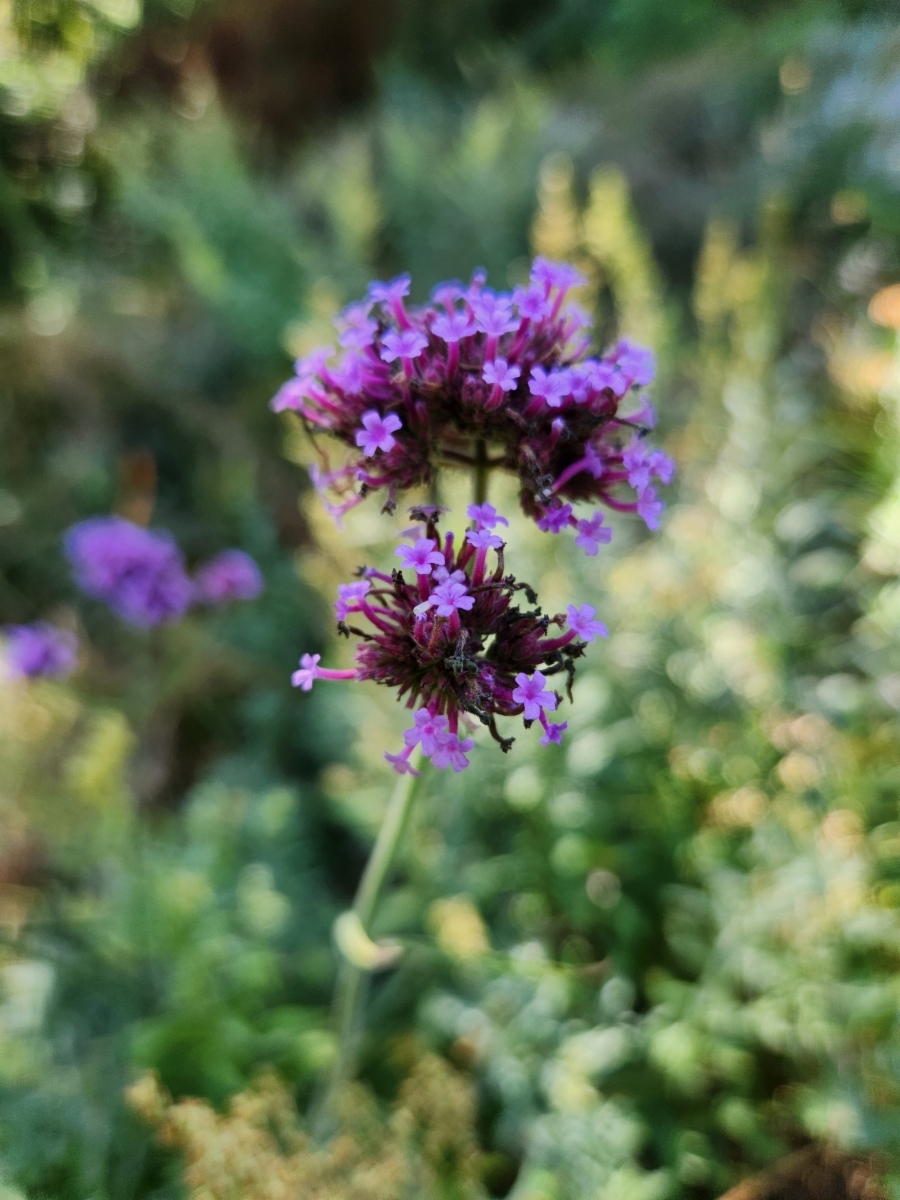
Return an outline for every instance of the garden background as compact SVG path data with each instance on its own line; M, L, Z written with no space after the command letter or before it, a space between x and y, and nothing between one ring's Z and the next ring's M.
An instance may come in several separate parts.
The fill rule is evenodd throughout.
M81 663L73 680L0 683L0 1195L3 1200L249 1200L512 1196L516 1200L654 1200L738 1196L876 1197L900 1193L900 289L900 26L894 4L709 0L146 0L2 0L0 25L0 623L49 619L80 634ZM392 784L381 751L397 742L403 712L369 685L292 690L289 675L304 650L338 653L329 601L360 560L388 562L398 522L361 505L340 538L309 486L305 440L267 405L295 357L328 339L331 316L375 279L411 271L414 298L481 265L499 288L522 280L533 252L574 261L587 275L602 346L623 333L657 351L661 440L680 468L658 536L624 516L597 559L514 520L517 563L552 612L576 595L595 604L612 637L590 647L576 686L567 745L543 750L522 736L507 757L479 743L467 773L429 776L374 932L403 948L398 962L373 976L359 1088L347 1093L339 1137L317 1147L302 1124L335 1052L328 1012L336 965L330 926L350 903ZM236 545L259 561L267 586L260 600L142 634L76 594L60 544L73 521L109 511L172 530L192 563ZM463 478L446 486L454 508L468 502ZM489 497L512 516L511 483Z

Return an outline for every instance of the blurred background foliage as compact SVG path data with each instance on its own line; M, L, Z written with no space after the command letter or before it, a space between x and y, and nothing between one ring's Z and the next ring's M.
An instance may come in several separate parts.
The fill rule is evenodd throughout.
M735 1197L900 1195L900 811L900 356L900 28L890 2L772 4L747 0L476 0L260 0L7 0L0 20L0 621L50 619L81 634L82 664L72 683L2 684L0 708L0 1197L30 1198L511 1196L518 1200L713 1198L751 1177ZM520 739L506 760L484 746L460 778L430 778L376 931L404 945L400 965L374 979L360 1092L350 1094L340 1139L323 1150L308 1143L301 1120L335 1051L327 1011L334 971L330 924L352 895L390 786L380 752L400 730L400 713L370 688L291 693L288 675L301 651L329 648L331 590L365 557L387 559L395 526L370 508L356 509L340 539L307 489L302 440L266 408L292 357L328 339L331 315L375 278L410 268L415 293L483 264L499 286L519 280L533 251L573 259L586 271L602 344L621 331L653 345L661 360L655 398L680 475L663 532L650 540L623 519L608 553L593 561L513 520L518 573L536 581L547 610L590 599L613 632L583 663L567 747L538 752ZM260 561L268 588L258 602L148 635L126 630L74 593L59 547L71 521L109 510L172 529L192 563L234 544ZM449 479L445 502L464 505L468 481ZM515 498L503 481L490 499L511 514Z

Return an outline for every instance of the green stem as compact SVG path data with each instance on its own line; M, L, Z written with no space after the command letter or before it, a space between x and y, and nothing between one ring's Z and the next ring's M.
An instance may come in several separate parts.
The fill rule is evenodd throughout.
M318 1141L324 1140L334 1129L334 1103L341 1086L353 1077L363 1028L363 1016L370 972L342 957L339 970L332 1011L338 1036L337 1055L313 1121L313 1133ZM374 846L358 888L352 909L367 934L371 932L370 928L381 892L399 847L421 776L406 774L398 778ZM411 757L411 765L418 768L421 764L421 755L418 751Z
M489 466L487 450L487 444L482 438L475 441L474 490L474 503L479 506L487 500Z

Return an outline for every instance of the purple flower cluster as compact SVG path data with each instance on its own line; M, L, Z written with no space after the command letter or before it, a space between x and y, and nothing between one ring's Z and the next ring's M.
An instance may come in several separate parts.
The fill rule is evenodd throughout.
M273 398L272 409L297 411L311 432L329 433L352 451L349 461L332 469L324 452L312 478L337 518L372 490L386 488L388 508L408 489L431 482L439 465L477 466L478 444L487 449L480 465L512 471L519 478L521 506L543 529L556 533L571 525L585 553L592 554L612 536L599 511L586 519L576 517L572 504L595 501L617 511L637 513L651 529L657 529L663 507L654 483L670 483L675 467L664 453L645 444L645 435L655 422L652 408L646 401L626 416L620 410L634 389L650 384L654 373L653 354L623 339L601 357L588 356L590 318L566 298L584 280L572 266L537 258L528 285L503 294L486 288L484 273L476 273L469 285L445 284L435 289L430 305L408 307L409 276L371 285L367 299L346 309L336 322L340 352L328 346L297 362L296 373Z
M576 659L583 653L585 643L608 633L590 605L570 606L566 615L545 616L537 606L524 611L512 603L519 591L535 606L534 590L504 572L504 542L494 529L507 523L488 503L467 509L473 524L458 544L454 533L438 534L436 509L412 510L420 523L411 545L401 545L395 553L402 565L390 575L363 567L357 581L339 586L335 609L341 634L358 637L355 669L336 670L319 667L320 655L304 655L291 682L308 692L316 679L371 680L395 689L414 713L412 726L405 731L403 751L384 756L400 774L414 769L409 759L417 745L437 768L464 769L474 743L460 723L471 716L486 725L505 751L512 743L497 731L495 718L522 715L527 727L536 720L543 726L542 746L559 741L567 725L548 720L562 698L547 686L550 677L564 674L570 687ZM364 618L365 629L349 622ZM551 634L553 624L563 632Z
M65 551L73 568L77 585L86 594L104 602L121 618L131 624L148 627L181 619L189 608L193 593L180 550L168 533L148 530L119 517L97 517L82 522L70 528L65 538Z
M46 623L38 622L30 625L7 626L3 631L6 641L4 657L6 667L11 675L24 678L47 677L64 677L72 673L77 663L78 641L73 634Z
M78 523L67 532L64 545L79 588L88 595L105 602L121 619L136 626L151 627L180 620L193 603L216 604L256 598L263 586L258 567L249 556L239 551L225 551L199 568L193 581L188 575L181 552L168 532L148 530L119 517L97 517Z

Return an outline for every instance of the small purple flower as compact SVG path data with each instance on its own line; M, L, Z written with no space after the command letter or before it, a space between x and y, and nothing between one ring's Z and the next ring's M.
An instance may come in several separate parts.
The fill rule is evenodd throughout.
M489 503L478 505L470 505L466 510L467 516L475 523L477 528L491 530L498 524L508 527L509 523L507 519L499 514L494 506Z
M573 605L567 606L567 624L584 642L591 642L597 637L608 637L608 629L603 623L595 620L596 610L592 605L584 604L577 608Z
M297 359L295 363L295 370L297 377L303 380L310 380L321 375L327 362L335 353L333 345L324 345L318 347L302 358Z
M550 306L547 301L542 287L531 287L527 289L518 288L514 291L512 299L521 317L533 321L541 321L550 314Z
M460 569L456 569L451 572L445 567L441 566L434 571L433 578L436 583L456 582L465 583L467 577L465 571Z
M532 369L529 384L529 390L534 397L543 399L549 408L557 408L561 406L563 400L571 391L571 385L568 371L546 372L541 367L537 366Z
M673 480L675 473L675 464L672 459L661 450L653 449L648 456L648 463L653 474L664 485L669 485Z
M657 499L657 494L654 487L648 486L638 490L637 513L643 519L650 530L655 530L659 528L661 515L665 507L663 502Z
M621 339L613 349L610 356L616 363L622 372L629 380L629 385L645 386L651 383L655 375L655 357L651 351L626 339Z
M482 292L480 298L472 305L477 329L490 337L499 337L518 328L520 322L514 315L508 300L501 298L490 292Z
M43 622L38 622L30 625L8 626L2 631L6 639L5 660L8 671L13 676L25 678L47 677L60 678L71 674L76 667L78 642L73 634Z
M273 412L278 413L289 410L298 411L303 411L307 395L306 381L293 377L284 383L270 401L269 407Z
M535 283L543 284L548 291L553 287L565 291L572 287L583 286L587 281L582 273L568 263L551 261L541 255L534 260L531 273L531 278Z
M599 392L610 390L616 398L621 398L628 390L629 382L620 369L617 364L607 361L601 361L593 364L591 383L595 390Z
M359 611L359 601L364 598L370 589L371 585L367 579L347 584L338 585L338 599L334 604L335 613L338 621L344 621L350 612Z
M500 549L504 544L502 538L488 530L468 530L466 533L466 541L478 549Z
M518 686L512 693L513 702L524 705L524 720L538 720L542 709L551 712L557 708L557 699L554 693L545 689L546 677L537 669L531 677L523 673L518 674L515 680Z
M388 752L384 752L384 758L393 768L400 775L409 774L415 777L420 777L422 773L411 765L410 758L412 747L410 747L396 755Z
M309 692L312 688L314 682L318 675L318 664L321 657L318 653L314 655L305 654L300 658L300 668L292 674L291 679L292 686L299 687L305 692Z
M403 560L403 569L411 568L419 575L426 576L432 573L433 567L444 565L444 556L435 549L436 544L434 540L426 538L418 538L413 547L407 546L400 546L393 553Z
M512 391L516 386L521 373L520 368L514 365L510 366L502 357L492 361L486 362L483 367L482 377L486 383L496 386L504 392Z
M378 281L371 283L368 294L373 302L383 302L391 305L401 300L409 294L411 282L411 277L407 272L386 283Z
M545 733L540 739L540 745L545 748L552 743L561 744L563 731L564 733L568 726L568 722L557 723L549 723L545 724Z
M436 609L436 616L451 618L460 609L468 611L474 606L475 600L469 593L464 583L448 580L437 587L426 600L416 606L414 611L418 614L422 614L432 607Z
M170 535L161 531L150 531L119 517L100 517L83 521L69 529L64 540L65 553L73 567L76 584L86 594L104 602L122 619L137 626L147 627L182 619L193 598L193 587L185 571L182 556Z
M264 586L262 576L256 562L247 554L239 550L225 550L199 568L194 578L195 599L208 604L220 604L235 600L248 601L260 596Z
M538 526L542 531L558 534L568 526L573 513L572 506L567 503L559 507L548 510L537 522Z
M390 413L384 418L375 410L370 410L363 414L361 419L364 427L356 433L356 443L367 457L371 457L379 450L385 453L389 452L397 442L392 434L402 427L402 422L396 414Z
M652 403L648 398L643 397L640 409L630 417L629 421L635 425L641 426L649 430L655 429L657 422L657 415L654 407Z
M612 529L604 524L604 515L597 510L590 519L582 519L577 522L577 530L576 545L584 550L585 554L589 556L596 556L600 544L608 544L612 539Z
M381 357L385 362L391 362L399 358L410 361L419 357L428 345L428 338L417 330L409 328L400 332L390 331L384 335Z
M431 758L432 764L439 769L444 769L451 767L457 773L469 766L469 760L467 755L474 747L474 741L471 737L461 741L457 734L450 734L439 746Z
M358 672L354 669L328 669L319 667L320 655L304 654L300 660L300 669L294 672L291 677L292 686L299 687L305 692L311 691L315 679L336 680L354 680L358 678Z
M626 447L623 453L623 464L628 473L628 483L639 491L649 486L653 477L659 478L663 484L669 484L674 476L675 466L671 459L661 450L650 448L640 437Z
M432 323L432 332L448 344L457 342L475 333L475 326L468 312L454 312L447 315L439 315Z
M445 281L435 286L432 290L432 299L435 304L443 306L450 313L458 301L464 297L465 290L459 281Z
M378 331L378 322L369 316L370 303L361 303L349 306L336 322L339 329L339 342L341 346L364 349L372 345Z
M427 708L421 708L414 715L414 726L404 731L403 736L406 746L410 748L421 743L422 753L427 757L431 757L449 736L449 722L447 717L442 715L432 715Z
M585 448L584 463L585 467L595 480L601 478L605 472L605 468L601 458L593 447L589 443Z

